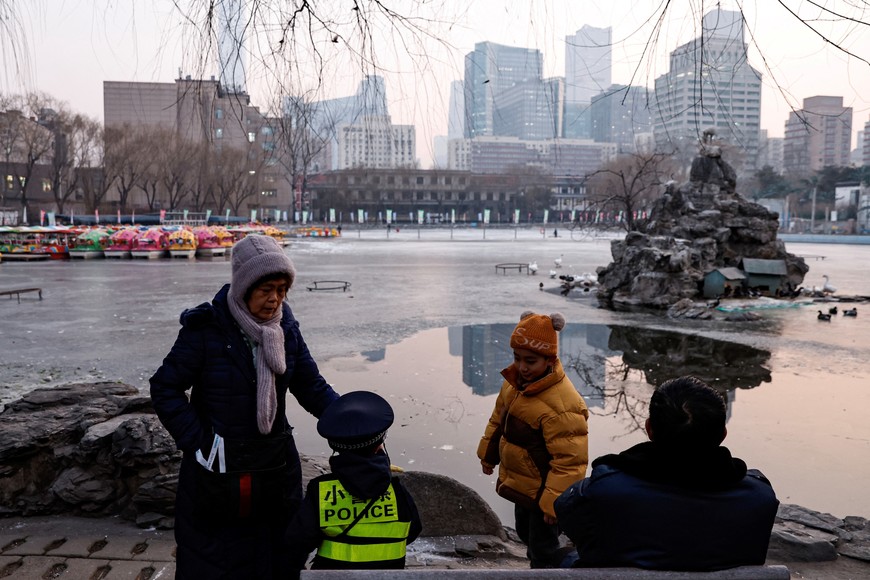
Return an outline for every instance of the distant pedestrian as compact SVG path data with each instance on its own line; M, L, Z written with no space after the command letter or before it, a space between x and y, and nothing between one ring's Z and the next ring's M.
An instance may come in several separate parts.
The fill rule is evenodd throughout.
M558 236L558 230L556 229L554 229L554 238L557 238Z
M490 475L499 464L496 493L515 504L516 532L525 544L532 568L552 568L561 566L566 553L560 546L559 533L553 502L571 485L585 477L588 459L587 427L588 411L585 402L567 376L558 357L558 333L566 325L564 316L557 313L546 315L524 312L510 339L514 362L500 373L505 378L477 452L484 474Z

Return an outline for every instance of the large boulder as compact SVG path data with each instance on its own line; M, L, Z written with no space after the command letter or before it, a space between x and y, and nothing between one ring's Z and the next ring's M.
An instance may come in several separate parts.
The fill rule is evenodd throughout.
M470 488L447 476L417 471L412 471L401 474L402 482L414 499L423 523L423 536L475 535L488 535L506 539L505 531L497 515L481 496Z

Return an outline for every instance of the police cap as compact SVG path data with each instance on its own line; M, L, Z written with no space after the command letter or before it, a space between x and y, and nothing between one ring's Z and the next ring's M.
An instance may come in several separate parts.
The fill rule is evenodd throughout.
M383 398L375 393L367 391L353 391L345 394L330 404L318 420L317 432L328 441L331 448L338 451L363 450L378 444L383 440L388 429L394 421L394 413L389 403Z

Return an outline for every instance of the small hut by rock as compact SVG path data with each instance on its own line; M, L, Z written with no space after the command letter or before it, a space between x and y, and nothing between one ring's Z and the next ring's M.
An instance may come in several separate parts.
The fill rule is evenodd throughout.
M738 288L742 288L746 280L746 276L744 272L738 268L732 267L727 267L723 268L718 268L708 273L704 278L704 287L703 294L705 298L728 297L734 295Z
M788 272L786 264L784 260L771 260L751 258L744 258L742 262L742 268L746 275L747 280L746 285L751 289L759 290L762 294L771 296L778 295L785 289L788 282Z

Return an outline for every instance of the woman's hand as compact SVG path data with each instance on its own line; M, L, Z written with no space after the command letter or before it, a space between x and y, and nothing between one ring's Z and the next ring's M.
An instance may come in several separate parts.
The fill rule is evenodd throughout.
M489 475L493 474L494 470L494 466L491 465L483 461L481 461L482 470L484 474Z

